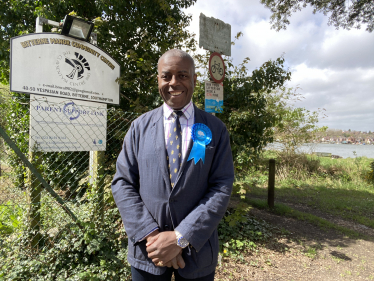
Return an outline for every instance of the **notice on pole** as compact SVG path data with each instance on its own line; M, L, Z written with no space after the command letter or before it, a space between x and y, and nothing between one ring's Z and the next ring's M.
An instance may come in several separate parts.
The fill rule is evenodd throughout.
M117 81L120 75L120 67L118 63L106 53L98 47L86 42L62 35L54 33L35 33L11 38L10 87L10 91L17 92L58 97L77 100L84 100L102 103L113 104L119 104L119 85Z
M30 135L29 142L30 150L37 151L51 152L72 151L105 151L106 147L107 109L106 104L64 99L51 97L45 97L34 95L30 95Z
M211 113L222 113L223 111L223 107L222 109L223 103L223 85L210 81L205 81L205 111Z
M211 17L207 17L201 13L199 19L199 47L203 47L203 48L212 52L217 52L227 56L231 56L231 25L224 22L218 19Z

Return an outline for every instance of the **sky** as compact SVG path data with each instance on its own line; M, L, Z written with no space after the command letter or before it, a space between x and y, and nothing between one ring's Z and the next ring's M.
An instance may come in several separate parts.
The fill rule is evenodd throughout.
M192 20L189 29L199 37L199 16L202 12L205 16L219 19L231 25L231 40L234 41L234 37L240 30L244 34L231 49L231 54L234 64L240 64L245 57L250 57L250 62L246 65L250 71L254 70L270 59L274 60L283 55L286 62L286 66L292 73L291 81L287 82L286 87L299 87L298 91L305 99L294 104L298 107L302 107L314 111L324 107L327 117L320 119L319 125L335 129L363 131L374 131L374 32L369 33L364 25L359 29L346 30L328 26L328 17L321 13L313 14L311 6L291 15L287 29L278 32L271 28L270 19L271 11L257 0L197 0L195 5L185 10L186 14L192 14Z

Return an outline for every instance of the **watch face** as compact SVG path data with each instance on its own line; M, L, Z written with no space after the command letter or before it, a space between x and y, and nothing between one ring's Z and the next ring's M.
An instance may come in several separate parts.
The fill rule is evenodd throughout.
M188 242L185 238L181 237L178 239L178 244L177 242L178 246L179 246L183 248L187 247L189 243Z

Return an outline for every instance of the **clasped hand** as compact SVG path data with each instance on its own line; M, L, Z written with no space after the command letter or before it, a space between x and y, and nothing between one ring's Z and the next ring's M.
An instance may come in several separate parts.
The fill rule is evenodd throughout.
M174 269L183 268L185 267L185 263L182 257L182 250L176 243L176 236L174 231L170 231L160 232L157 230L149 235L146 239L146 249L148 253L148 256L156 266L162 266L173 267Z

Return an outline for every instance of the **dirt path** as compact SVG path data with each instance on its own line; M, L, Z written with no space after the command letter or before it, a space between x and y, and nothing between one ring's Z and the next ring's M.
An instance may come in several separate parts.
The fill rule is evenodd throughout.
M340 218L329 217L325 216L324 218L370 236L368 239L352 239L332 230L323 230L316 226L307 222L275 215L262 210L252 209L251 214L258 219L262 219L271 224L281 229L287 230L289 233L280 236L259 248L257 253L252 253L246 256L244 262L235 262L223 258L221 265L217 270L216 280L327 280L374 280L374 233L372 229L367 229L354 223L345 221ZM305 212L312 211L299 206L291 206ZM317 212L309 212L315 214Z

